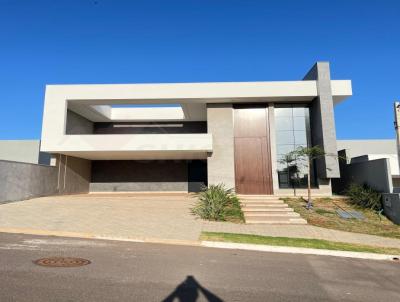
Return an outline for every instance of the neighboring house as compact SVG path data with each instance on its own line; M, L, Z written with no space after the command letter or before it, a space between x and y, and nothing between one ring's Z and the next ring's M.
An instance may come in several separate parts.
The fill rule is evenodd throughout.
M337 140L337 151L345 150L346 152L347 162L350 164L371 162L380 159L388 159L388 173L391 178L392 186L394 188L399 188L400 186L399 164L397 152L397 144L395 139L377 139L373 140ZM378 178L384 178L384 175L377 175L374 173Z
M73 188L74 192L125 191L198 191L202 185L223 183L241 194L292 194L293 178L292 171L279 161L283 155L300 146L321 145L327 153L337 153L333 106L352 95L351 80L330 80L329 63L318 62L302 80L281 82L240 82L159 84L59 85L47 85L46 90L42 132L41 151L53 154L52 165L58 165L58 188ZM315 194L331 195L331 179L339 177L338 159L327 157L317 161L312 176ZM304 168L295 174L301 178L295 184L303 189L306 185L307 173Z
M383 193L383 207L385 215L396 224L400 224L400 184L399 165L397 149L397 142L394 138L393 140L337 140L338 154L347 158L340 160L340 168L341 178L333 180L333 192L340 194L345 194L346 190L350 184L354 183L359 184L366 184L374 189Z
M49 165L50 163L50 154L44 152L40 152L40 140L0 140L0 160L12 161L26 163L36 164Z
M391 174L394 175L399 175L399 165L397 153L397 145L395 139L374 139L372 140L337 140L337 147L338 151L345 149L349 160L357 157L361 157L368 156L368 159L371 160L383 158L388 158L390 162Z

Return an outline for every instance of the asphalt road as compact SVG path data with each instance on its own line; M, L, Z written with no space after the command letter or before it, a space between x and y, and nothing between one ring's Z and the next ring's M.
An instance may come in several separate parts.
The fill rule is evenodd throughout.
M278 301L400 301L400 263L379 261L359 260L321 256L296 255L206 248L198 247L165 245L138 243L5 234L0 234L0 301L97 301ZM32 261L40 258L53 256L80 257L93 261L90 265L72 268L49 268L35 265Z

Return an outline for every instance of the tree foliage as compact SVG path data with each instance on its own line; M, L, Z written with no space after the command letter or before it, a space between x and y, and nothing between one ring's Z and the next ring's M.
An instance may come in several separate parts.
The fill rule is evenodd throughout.
M311 147L300 147L293 151L292 151L285 155L284 159L292 160L293 159L295 160L297 165L305 166L308 170L307 185L307 190L308 198L307 207L309 210L312 206L311 187L311 170L312 162L320 158L328 156L334 157L338 158L337 154L329 154L324 151L320 146L316 145Z

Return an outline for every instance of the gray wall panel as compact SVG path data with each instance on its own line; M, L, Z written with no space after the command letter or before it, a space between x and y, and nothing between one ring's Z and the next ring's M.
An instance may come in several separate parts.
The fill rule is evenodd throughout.
M57 194L57 177L58 169L57 167L45 166L18 162L4 161L0 160L0 202L3 202L21 200L41 196Z
M339 194L343 194L350 184L354 183L362 185L366 184L374 189L384 193L392 193L393 189L392 177L390 171L389 159L379 159L348 164L347 165L346 160L342 159L340 161L340 170L342 177L339 179L333 179L332 182L333 191ZM345 156L345 151L339 152L340 156Z
M235 188L235 173L234 150L234 139L233 116L233 108L232 104L207 104L207 117L208 133L211 133L213 137L213 151L208 158L207 162L208 176L208 184L215 184L224 183L227 188Z
M188 167L186 161L128 161L124 160L118 161L92 161L92 175L90 187L90 191L179 191L188 191Z
M93 132L93 122L90 121L84 117L70 110L67 110L66 132L67 135L80 134L92 134Z
M94 134L165 134L194 133L207 133L207 122L145 122L113 123L109 123L99 122L94 124Z
M89 186L91 178L91 161L85 159L69 156L62 155L58 157L60 165L59 192L62 194L85 193L89 192Z
M305 77L304 80L316 80L317 83L318 97L313 100L311 108L311 121L312 141L313 145L318 145L322 147L327 154L337 154L336 133L334 117L333 101L331 87L330 72L329 63L325 62L317 62ZM325 157L317 160L317 170L319 178L336 178L340 177L339 165L337 158L330 156Z
M4 202L22 200L42 196L46 196L60 194L65 194L84 193L89 191L90 175L90 161L78 158L61 156L61 162L58 157L57 166L48 166L0 160L0 202Z
M181 182L114 182L103 182L105 183L98 182L90 184L90 192L159 192L163 191L168 192L168 191L177 192L188 192L188 184L186 180Z

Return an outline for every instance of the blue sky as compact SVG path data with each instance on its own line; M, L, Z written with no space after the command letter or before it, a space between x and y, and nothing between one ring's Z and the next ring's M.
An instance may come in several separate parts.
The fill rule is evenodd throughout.
M392 104L395 99L400 99L400 1L370 1L366 0L328 1L277 1L193 0L169 1L70 0L66 1L16 0L0 0L0 84L1 100L0 139L31 139L40 137L45 84L59 83L125 83L296 80L302 78L315 61L330 61L333 79L352 79L354 96L335 108L338 138L394 138Z

